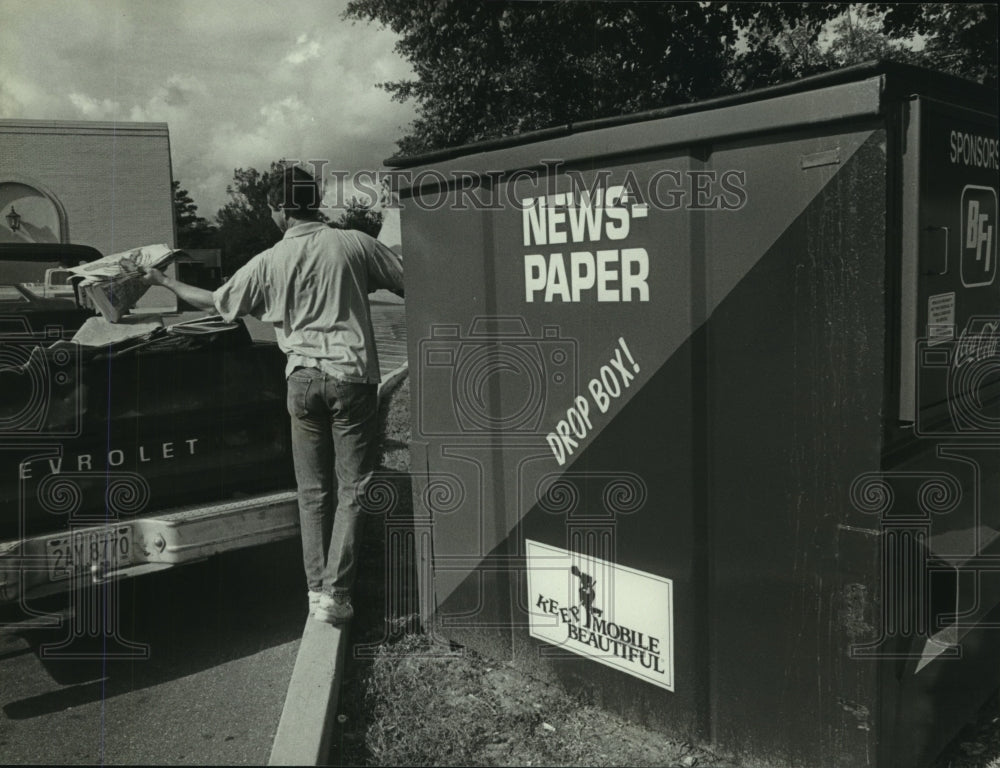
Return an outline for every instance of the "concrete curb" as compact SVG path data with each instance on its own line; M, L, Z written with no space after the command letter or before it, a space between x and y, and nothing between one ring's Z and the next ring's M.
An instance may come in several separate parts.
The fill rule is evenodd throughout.
M347 630L315 620L310 617L306 619L302 638L268 764L272 766L297 765L323 765L327 763L333 718L336 712L347 643Z
M310 618L306 619L302 637L268 763L269 766L299 765L327 765L333 719L337 710L347 642L347 627L339 628ZM408 373L408 363L403 364L384 376L379 385L378 394L380 403Z
M408 362L404 362L402 365L386 374L382 379L378 388L378 395L380 402L408 373Z

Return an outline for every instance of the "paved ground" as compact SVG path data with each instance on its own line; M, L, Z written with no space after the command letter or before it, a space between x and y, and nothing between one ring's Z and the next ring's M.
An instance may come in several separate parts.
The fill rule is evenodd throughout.
M39 646L68 638L68 630L30 631L20 635L0 634L0 764L187 764L200 765L233 764L263 765L267 762L298 648L307 612L298 539L292 539L124 582L116 611L121 637L147 646L149 658L129 661L101 661L102 651L114 645L113 639L77 639L54 658L45 658ZM59 599L33 604L32 608L57 610ZM94 655L94 660L66 658L69 653Z

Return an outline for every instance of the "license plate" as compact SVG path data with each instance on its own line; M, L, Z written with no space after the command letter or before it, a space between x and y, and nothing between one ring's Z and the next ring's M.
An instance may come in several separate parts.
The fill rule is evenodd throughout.
M58 538L49 539L47 543L47 551L50 580L54 581L68 578L75 573L89 572L94 564L103 573L131 564L131 553L132 543L130 526L124 525L107 528L72 531Z

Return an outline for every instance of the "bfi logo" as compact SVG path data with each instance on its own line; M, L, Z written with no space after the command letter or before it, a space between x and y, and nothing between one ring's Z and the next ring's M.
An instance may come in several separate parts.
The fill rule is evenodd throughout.
M995 230L997 219L997 194L992 188L972 185L968 185L963 190L961 204L961 213L963 224L961 259L962 282L965 287L987 286L993 283L996 273L996 245Z

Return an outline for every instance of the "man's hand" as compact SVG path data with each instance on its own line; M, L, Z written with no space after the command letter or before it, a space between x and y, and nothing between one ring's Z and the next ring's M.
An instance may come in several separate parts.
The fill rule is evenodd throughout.
M380 199L381 206L380 211L382 217L381 228L377 239L389 247L402 259L402 251L400 221L400 205L396 196L384 184L383 193Z
M126 257L119 262L122 270L127 273L138 273L147 285L160 286L166 285L167 281L167 277L158 269L149 267L141 267L135 264L130 258Z
M143 280L151 285L158 286L166 285L167 280L166 276L158 269L149 267L151 268L140 268Z

